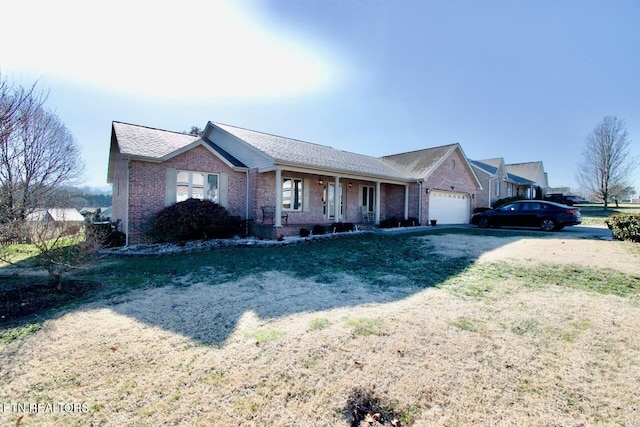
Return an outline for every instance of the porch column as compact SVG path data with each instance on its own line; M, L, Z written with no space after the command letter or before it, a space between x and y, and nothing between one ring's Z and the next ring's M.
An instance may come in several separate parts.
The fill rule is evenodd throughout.
M408 220L409 210L409 185L405 185L405 189L404 208L404 219L407 220Z
M341 199L339 183L340 178L339 176L335 176L334 193L333 197L334 199L334 222L339 222L340 216L340 211L342 199Z
M375 197L375 224L378 225L380 224L380 182L378 182L380 181L376 182Z
M275 210L274 227L281 227L282 201L282 176L281 171L278 167L275 172Z

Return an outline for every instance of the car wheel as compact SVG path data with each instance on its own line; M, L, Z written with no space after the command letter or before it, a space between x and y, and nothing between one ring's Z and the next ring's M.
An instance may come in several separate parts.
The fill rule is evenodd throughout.
M483 217L479 219L478 226L481 228L487 228L491 225L488 219L489 218Z
M547 231L548 232L556 230L557 226L556 222L552 219L550 218L546 218L541 221L540 227L543 231Z

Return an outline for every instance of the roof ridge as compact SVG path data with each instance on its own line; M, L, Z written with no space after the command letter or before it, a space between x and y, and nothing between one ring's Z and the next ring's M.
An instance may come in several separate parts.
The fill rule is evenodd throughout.
M112 125L116 123L125 125L130 126L152 130L160 131L165 132L172 133L185 136L191 136L195 138L199 138L198 136L189 134L189 133L175 131L164 129L162 129L150 126L141 125L124 122L113 120Z
M423 148L410 151L392 154L390 154L380 157L382 158L395 156L402 155L410 154L419 152L424 151L432 150L459 145L461 145L458 143L453 143L449 144L445 144L440 146Z
M219 122L211 121L214 125L220 125L242 130L264 135L276 138L279 138L302 143L330 149L333 150L351 154L370 158L379 160L380 157L373 156L366 154L340 149L329 145L312 142L303 140L265 132L255 130L233 125L231 125Z
M507 166L523 165L528 164L534 164L543 163L543 161L532 161L528 162L524 162L514 163L504 164Z

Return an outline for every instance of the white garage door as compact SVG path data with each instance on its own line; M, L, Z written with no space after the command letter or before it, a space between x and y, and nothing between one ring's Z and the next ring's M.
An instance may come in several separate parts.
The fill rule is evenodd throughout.
M450 192L432 190L429 196L429 220L437 220L437 224L465 224L469 223L470 215L470 202L469 195L464 193Z

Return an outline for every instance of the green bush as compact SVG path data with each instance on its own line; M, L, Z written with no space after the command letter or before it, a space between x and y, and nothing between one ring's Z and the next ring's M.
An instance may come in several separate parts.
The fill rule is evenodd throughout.
M238 217L230 215L225 208L209 200L189 199L188 200L171 205L158 212L153 219L150 233L151 237L160 242L218 238L229 238L239 234L241 221Z
M613 234L614 238L621 240L626 240L634 242L640 242L640 214L621 213L612 216L605 220L605 222Z
M300 237L308 237L310 234L310 230L307 228L303 228L305 227L301 228L299 233L300 235Z

